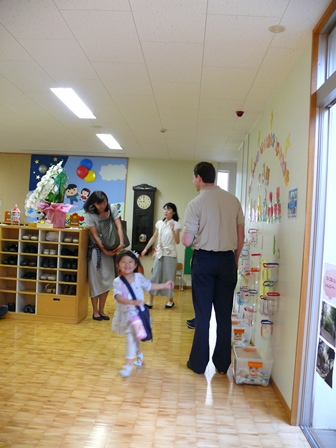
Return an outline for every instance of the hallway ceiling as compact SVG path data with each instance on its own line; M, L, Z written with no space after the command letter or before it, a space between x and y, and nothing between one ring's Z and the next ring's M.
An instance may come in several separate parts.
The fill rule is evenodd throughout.
M324 0L0 0L0 152L92 156L125 157L224 162L236 162L238 148L283 81L309 40L313 28L330 2ZM81 120L65 107L50 90L51 87L72 87L96 115L96 120ZM95 133L112 133L122 147L122 151L111 151L96 137ZM285 27L285 32L273 34L267 29L275 24ZM241 119L236 116L237 109L245 112Z

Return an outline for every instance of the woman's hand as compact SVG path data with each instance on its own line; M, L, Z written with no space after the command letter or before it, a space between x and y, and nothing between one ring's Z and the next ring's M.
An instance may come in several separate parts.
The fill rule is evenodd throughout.
M121 246L117 247L117 248L112 250L102 249L103 253L107 256L112 256L117 255L117 253L121 251Z
M173 289L174 287L174 282L172 281L167 281L165 284L165 288L163 289Z
M142 305L143 307L144 301L139 299L134 301L133 299L132 305L141 307Z
M141 253L140 256L142 256L142 257L146 255L147 251L146 247Z

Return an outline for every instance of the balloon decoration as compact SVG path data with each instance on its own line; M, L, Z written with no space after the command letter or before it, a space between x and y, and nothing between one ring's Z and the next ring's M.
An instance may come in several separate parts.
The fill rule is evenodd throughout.
M96 178L96 173L91 169L93 164L91 160L89 159L82 159L79 166L76 170L76 172L79 178L84 179L88 183L93 182Z
M80 163L80 165L85 167L89 170L91 170L92 166L92 161L89 159L83 159Z
M88 175L89 171L89 170L86 166L82 165L80 165L76 170L76 172L79 178L83 179Z
M85 177L85 181L89 183L94 181L96 178L96 174L93 170L89 170L87 176Z
M38 169L40 170L38 171L42 174L45 174L47 172L48 168L45 164L41 164Z

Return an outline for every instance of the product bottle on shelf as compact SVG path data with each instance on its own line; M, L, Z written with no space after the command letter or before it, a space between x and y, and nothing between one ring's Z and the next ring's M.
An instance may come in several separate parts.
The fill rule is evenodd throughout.
M249 243L245 241L239 258L238 267L238 273L243 276L250 271L250 252Z
M244 275L245 276L241 275L239 277L239 288L240 296L239 294L240 301L239 305L244 305L248 303L249 293L249 285L248 287L249 279L249 273L248 273Z
M16 203L15 205L11 211L11 224L14 225L19 225L20 223L20 213L21 213Z

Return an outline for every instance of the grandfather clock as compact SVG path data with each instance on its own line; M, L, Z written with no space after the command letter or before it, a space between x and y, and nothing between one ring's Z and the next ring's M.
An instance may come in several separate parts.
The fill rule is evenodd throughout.
M148 241L153 234L154 206L154 199L156 188L147 184L141 184L133 187L134 193L133 218L132 237L132 249L140 253L145 247ZM151 252L150 248L147 253Z

